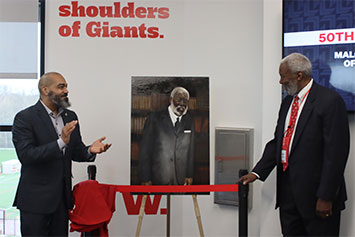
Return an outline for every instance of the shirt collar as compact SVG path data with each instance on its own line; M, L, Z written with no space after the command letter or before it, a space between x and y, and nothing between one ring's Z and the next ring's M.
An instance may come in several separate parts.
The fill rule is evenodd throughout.
M311 79L307 85L303 88L301 89L297 95L299 97L299 101L303 101L305 96L306 96L308 91L309 91L312 86L313 82L313 79Z
M48 114L49 115L55 117L54 112L49 109L44 103L41 99L40 101L42 105L43 105L46 110ZM58 114L57 117L61 115L62 114L64 110L63 108L59 108L58 110Z
M173 123L175 123L178 117L179 118L180 118L179 120L181 121L181 116L182 117L181 115L180 117L176 115L173 111L171 107L171 105L169 105L168 109L170 117Z

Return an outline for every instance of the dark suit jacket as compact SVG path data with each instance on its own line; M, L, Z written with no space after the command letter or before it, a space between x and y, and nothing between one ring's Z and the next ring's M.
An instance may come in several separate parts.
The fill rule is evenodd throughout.
M289 159L288 172L292 190L296 204L303 217L314 217L315 213L317 199L320 198L324 200L333 201L333 211L339 211L345 208L345 202L347 198L344 177L344 171L349 152L349 124L346 109L343 100L337 93L319 85L313 81L313 84L298 121L290 153ZM263 182L268 176L275 166L277 166L277 198L276 207L279 206L280 193L282 189L280 178L282 170L281 159L281 151L286 115L293 99L291 96L287 96L282 102L276 128L273 139L266 146L262 158L254 167L253 171L260 175L260 178Z
M139 172L142 183L151 180L153 184L157 184L164 185L171 184L169 178L176 170L176 179L179 185L185 184L184 183L185 178L193 178L194 160L194 120L187 114L183 116L178 130L176 131L171 121L168 109L165 110L151 113L146 120L140 145L139 160Z
M47 112L39 100L36 104L21 111L15 117L12 131L13 137L13 142L16 149L17 155L22 165L20 178L14 203L21 211L37 213L51 213L55 211L58 206L60 201L64 196L68 209L72 209L72 173L71 175L72 160L79 161L89 161L88 147L83 144L80 133L79 123L71 134L71 138L63 155L58 146L57 142L58 136ZM75 112L65 109L61 115L65 123L78 119Z

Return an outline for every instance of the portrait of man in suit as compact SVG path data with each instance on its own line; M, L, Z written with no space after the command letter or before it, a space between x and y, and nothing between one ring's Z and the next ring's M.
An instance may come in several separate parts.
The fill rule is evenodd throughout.
M12 132L14 144L18 158L22 164L21 173L14 204L20 211L21 231L22 236L68 236L68 211L73 208L72 197L72 161L83 162L93 162L98 154L106 151L112 145L103 143L105 136L95 141L89 146L83 145L78 120L76 113L68 109L69 105L67 82L61 74L56 72L50 72L45 74L40 78L38 86L40 97L39 102L17 113L14 120Z
M209 106L208 92L208 78L158 77L137 77L133 79L132 96L132 114L131 127L132 131L131 156L131 184L156 185L176 185L209 184L209 126L208 119L209 114L208 110Z
M282 233L285 236L339 236L340 216L341 212L345 207L345 202L347 198L344 176L344 172L348 157L350 144L348 114L343 100L336 92L319 85L312 79L312 64L306 56L298 53L292 53L282 60L279 67L280 83L288 94L283 100L279 112L273 139L266 144L262 157L249 174L244 176L240 179L245 185L258 179L265 181L275 166L277 170L277 179L276 208L279 208Z
M140 144L139 163L139 168L140 178L143 184L174 185L192 184L193 180L194 148L194 122L188 114L189 91L182 87L175 87L172 91L170 97L170 105L166 108L157 112L151 113L146 120L144 127L142 140Z

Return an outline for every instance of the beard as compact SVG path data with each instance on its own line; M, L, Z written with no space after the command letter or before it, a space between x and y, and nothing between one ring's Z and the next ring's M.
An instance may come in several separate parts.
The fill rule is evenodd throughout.
M188 107L186 106L181 105L175 106L174 103L171 103L172 109L175 115L181 116L186 114L188 109Z
M295 81L291 81L287 84L289 85L283 85L283 89L285 90L287 94L293 96L297 94L298 90L297 83Z
M67 96L68 94L66 93L59 96L55 95L51 90L48 95L51 101L59 107L57 108L62 108L64 109L70 107L71 105ZM65 99L62 99L63 98Z

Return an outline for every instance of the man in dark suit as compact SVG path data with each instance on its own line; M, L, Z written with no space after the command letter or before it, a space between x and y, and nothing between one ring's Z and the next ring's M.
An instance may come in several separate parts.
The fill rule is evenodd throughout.
M73 111L66 109L69 105L67 83L61 74L54 72L44 74L40 79L38 87L40 92L40 99L36 104L21 111L15 116L13 127L13 142L19 159L22 165L20 178L14 203L20 211L21 230L22 236L68 236L68 209L72 209L72 175L71 171L72 160L81 162L94 161L97 154L104 152L112 145L102 143L105 137L98 139L90 146L85 146L82 142L77 115Z
M145 123L142 139L140 144L139 163L139 172L142 183L148 185L152 184L163 185L175 185L192 184L194 155L194 121L187 113L188 109L189 93L184 87L177 87L171 92L170 101L170 106L166 109L158 112L154 112L149 115Z
M312 65L308 58L298 53L292 53L281 61L279 71L281 77L280 82L288 94L282 102L276 128L273 139L267 143L262 157L250 173L240 178L244 185L257 179L264 181L276 165L277 169L277 193L276 208L279 207L282 232L284 236L339 236L340 213L345 207L345 202L347 198L344 177L344 172L349 152L349 127L346 109L343 100L337 93L319 85L312 80Z

